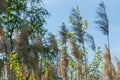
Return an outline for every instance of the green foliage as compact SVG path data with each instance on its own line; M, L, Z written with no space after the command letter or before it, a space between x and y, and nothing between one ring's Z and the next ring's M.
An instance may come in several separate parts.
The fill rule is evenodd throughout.
M68 71L70 75L67 76L72 80L75 79L75 72L77 64L76 66L77 63L72 59L73 58L69 56L68 59Z
M100 69L101 64L102 60L102 56L101 51L99 46L96 51L96 53L93 60L90 65L89 68L90 69L89 72L90 78L97 78L101 70ZM97 76L96 77L96 75L97 75Z
M17 58L17 54L13 53L10 53L10 57L9 55L10 59L10 69L14 74L12 75L15 75L15 79L18 80L22 80L22 75L19 62Z
M21 27L26 26L29 28L29 36L32 36L32 38L34 37L35 33L37 33L41 34L41 36L45 35L46 31L43 26L45 22L45 18L47 17L48 13L48 12L44 7L43 9L41 2L42 4L41 0L31 0L33 1L29 0L8 0L7 2L6 13L4 13L0 15L2 20L1 19L2 23L0 23L5 25L3 26L6 31L5 30L6 34L6 35L9 39L10 37L11 49L12 51L14 47L13 36L13 31L16 27L19 31L21 31Z
M88 27L88 21L86 19L83 23L83 31L86 31Z

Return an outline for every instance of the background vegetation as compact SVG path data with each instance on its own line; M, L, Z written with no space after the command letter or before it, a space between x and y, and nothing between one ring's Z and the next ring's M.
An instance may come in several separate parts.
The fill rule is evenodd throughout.
M79 7L77 6L71 10L71 13L69 17L69 24L72 26L66 26L65 23L62 23L60 28L59 35L55 35L51 33L47 30L45 29L44 24L47 23L45 19L49 16L49 12L43 7L43 2L40 0L1 0L0 5L0 52L3 56L0 60L0 80L119 80L120 78L120 63L119 59L115 56L116 63L113 64L111 58L110 50L109 33L109 23L108 19L104 2L101 2L98 6L97 13L96 11L97 18L98 19L94 22L98 24L99 29L103 32L103 34L107 36L108 43L109 44L105 45L104 51L101 50L100 46L96 46L93 38L92 35L87 32L88 25L88 21L83 19L80 13ZM94 51L95 55L92 62L90 63L89 64L88 60L90 52L88 50L88 46ZM117 65L117 67L114 66Z

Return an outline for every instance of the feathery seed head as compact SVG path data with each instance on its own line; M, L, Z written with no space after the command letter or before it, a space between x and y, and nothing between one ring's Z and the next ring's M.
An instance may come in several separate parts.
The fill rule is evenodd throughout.
M76 46L75 42L73 40L69 40L69 44L71 49L71 51L74 57L77 59L79 58L78 48Z
M42 50L43 49L42 40L39 34L38 33L36 37L37 39L37 45L39 46L37 46L39 50Z
M48 41L49 39L49 49L54 51L58 51L58 48L57 43L55 37L51 32L49 35Z
M67 39L67 35L68 29L67 29L65 24L63 23L61 27L61 31L60 32L61 38L63 43L66 43Z
M62 66L67 67L68 65L68 61L65 51L61 51L60 56L61 54L60 61Z
M21 42L20 35L19 37L18 30L16 29L14 29L14 35L15 39L18 44Z
M116 56L115 58L116 62L118 71L120 71L120 62L118 58Z
M106 44L104 48L105 51L103 57L104 57L106 61L110 61L110 55L109 50Z
M5 37L4 32L1 26L0 27L0 40L3 41L5 40Z

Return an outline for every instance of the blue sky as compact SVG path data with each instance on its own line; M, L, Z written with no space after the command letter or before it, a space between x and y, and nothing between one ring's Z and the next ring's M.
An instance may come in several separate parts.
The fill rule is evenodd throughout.
M108 43L107 42L106 40L106 36L105 36L97 29L97 25L94 23L96 15L96 10L98 6L98 5L101 0L44 0L44 5L47 10L48 10L51 15L47 20L47 25L45 25L47 29L51 32L55 34L58 34L58 31L61 29L59 28L64 21L67 26L69 25L68 22L68 17L70 16L71 10L71 9L77 5L80 7L80 11L81 15L82 16L84 20L88 20L88 32L95 38L96 46L101 46L102 50L104 48L104 44ZM104 2L106 6L109 22L110 34L110 39L111 45L110 43L111 49L111 53L113 57L114 55L118 57L119 59L120 55L120 36L119 38L120 32L120 14L119 16L120 12L119 8L120 6L120 0L105 0ZM114 57L111 58L114 60ZM93 56L92 54L91 56Z

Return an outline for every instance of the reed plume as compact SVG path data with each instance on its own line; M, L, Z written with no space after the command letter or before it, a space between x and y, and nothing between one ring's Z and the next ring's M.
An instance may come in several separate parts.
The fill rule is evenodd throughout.
M117 66L117 70L120 71L120 62L118 58L116 56L115 58Z
M22 57L21 46L20 47L21 43L21 39L19 33L18 35L18 30L16 29L14 29L14 33L15 41L15 48L19 58Z
M34 70L37 69L38 69L39 58L37 48L36 44L35 46L34 44L33 48L32 52L33 50L33 56L31 57L32 59L31 58L30 63L32 67Z
M106 77L106 80L111 80L111 76L109 64L106 62L102 63L104 64L104 73Z
M55 74L53 69L53 65L51 63L50 66L48 70L49 74L49 79L47 80L53 79L51 80L56 80Z
M1 26L0 27L0 41L4 41L5 39L4 31L3 30Z
M84 40L83 39L84 34L83 27L83 23L82 18L80 14L80 10L78 6L76 6L76 7L72 9L71 16L69 17L70 21L71 25L72 23L72 28L74 31L78 41L81 43L83 43Z
M104 48L105 51L103 56L104 58L108 63L109 65L110 63L110 55L109 50L106 44Z
M21 44L22 56L23 60L27 65L29 62L29 58L28 53L29 49L28 51L29 46L29 42L28 37L29 39L28 34L28 27L27 26L23 26L22 28L21 26L21 35L20 33L21 40Z
M68 80L67 75L68 60L65 52L66 51L61 51L60 54L60 61L58 67L58 73L62 78L64 80Z
M114 65L112 65L112 72L113 80L116 80L117 78L117 74L115 70Z
M75 42L73 40L69 40L69 44L70 46L71 52L76 59L78 60L79 58L78 48L76 46Z
M16 29L14 29L14 35L15 39L18 44L21 42L20 35L18 34L18 30Z
M38 33L36 36L37 42L37 46L40 51L44 50L43 49L43 45L41 37Z
M7 0L1 0L0 3L0 12L5 12L7 7Z
M81 60L80 57L77 46L73 40L69 40L69 44L70 46L71 52L75 58L76 60L77 58L77 65L76 76L78 80L82 80L82 64L80 60Z
M3 30L1 24L0 26L0 44L1 42L0 46L2 47L1 50L4 54L5 52L4 58L3 56L4 64L4 72L6 73L4 73L6 76L6 78L10 78L11 80L11 75L8 74L11 74L10 71L10 64L8 60L6 60L5 59L6 56L6 59L8 59L9 55L11 51L11 47L10 40L6 40L5 34Z
M27 80L27 78L29 75L29 71L27 65L26 66L23 62L20 66L20 69L22 73L22 78L23 80Z
M46 73L42 76L42 80L56 80L56 79L53 69L53 65L51 63L48 69L48 71L46 71Z
M67 55L65 52L66 51L61 51L60 56L61 54L60 61L62 66L67 67L68 66L68 62Z
M58 75L62 76L61 75L61 66L60 61L58 62L57 60L57 71Z
M115 57L117 68L118 73L117 71L116 74L116 80L119 80L120 79L119 75L120 71L120 62L118 58L116 57Z
M67 36L68 30L65 24L63 22L62 24L60 34L62 41L63 44L66 44L67 40Z
M55 34L54 36L51 32L49 35L48 41L49 39L49 49L54 51L58 51L57 40L56 42L55 36Z
M77 80L82 80L82 64L78 64L77 67L77 69L75 73L77 78Z
M26 47L27 45L28 47L28 42L29 44L28 39L28 27L27 26L23 26L22 28L21 26L21 33L20 38L21 36L22 41Z
M103 1L99 3L99 8L98 6L97 12L96 10L98 20L95 21L96 24L98 24L100 30L102 31L104 35L109 35L109 23L106 11L106 8L104 2Z
M5 37L2 27L0 25L0 52L3 52L4 50Z
M105 51L103 55L103 56L105 60L104 64L103 62L104 66L104 73L106 77L107 80L112 80L112 72L111 74L112 70L111 72L112 68L111 70L110 56L109 49L108 50L107 45L105 45L104 49L105 47Z

